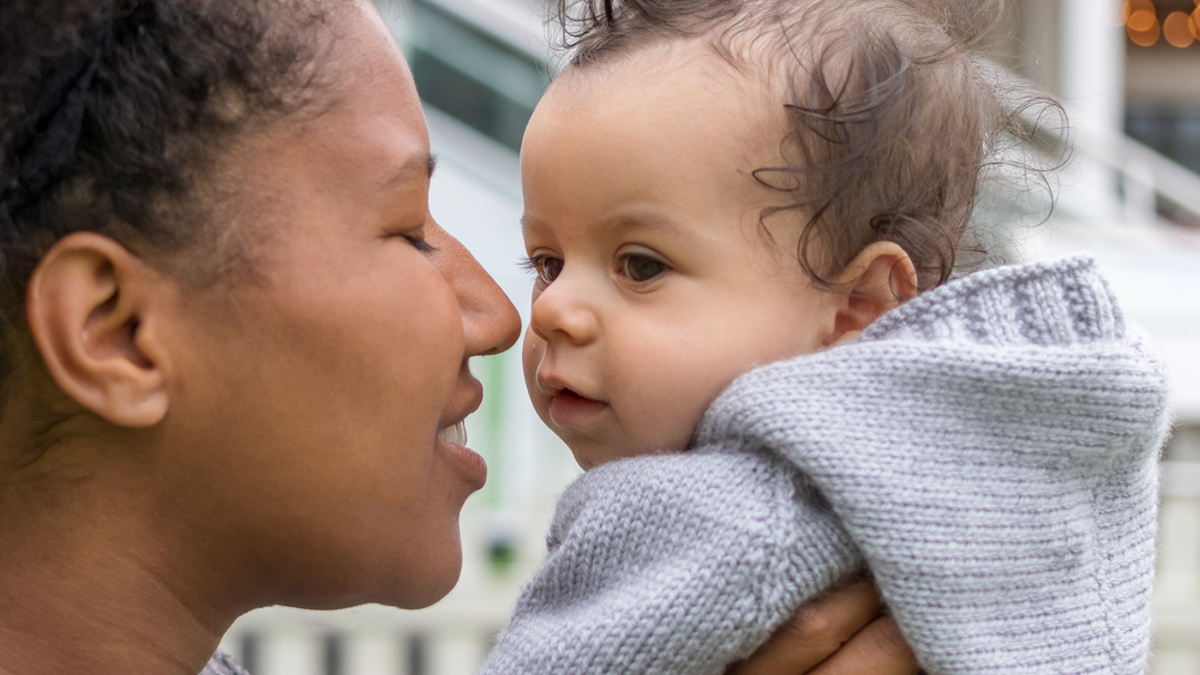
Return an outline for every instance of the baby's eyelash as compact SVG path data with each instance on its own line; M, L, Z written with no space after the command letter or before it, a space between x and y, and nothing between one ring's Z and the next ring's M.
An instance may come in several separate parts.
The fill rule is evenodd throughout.
M517 261L518 267L525 272L536 275L538 272L538 259L528 256L521 256Z
M553 282L561 272L564 262L561 258L548 254L537 254L520 261L520 266L533 274L537 283L547 285Z

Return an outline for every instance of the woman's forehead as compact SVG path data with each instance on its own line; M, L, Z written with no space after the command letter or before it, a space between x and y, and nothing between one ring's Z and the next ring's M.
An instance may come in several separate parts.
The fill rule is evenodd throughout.
M269 122L243 144L232 162L230 176L237 194L234 218L238 228L259 230L255 241L271 240L275 249L280 231L299 235L307 215L344 210L347 221L375 220L402 209L426 214L430 156L428 132L411 73L397 45L372 7L364 11L341 11L329 19L334 36L325 51L330 56L324 77L336 83L335 90L317 109Z

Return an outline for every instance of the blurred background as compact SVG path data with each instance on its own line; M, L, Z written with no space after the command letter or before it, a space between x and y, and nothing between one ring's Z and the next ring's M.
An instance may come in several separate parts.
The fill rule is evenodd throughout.
M1010 0L1006 19L987 45L990 58L1053 95L1068 111L1071 131L1065 136L1051 124L1038 133L1038 147L1062 140L1072 148L1072 158L1050 181L1056 201L1051 212L1048 192L988 194L978 213L979 227L994 234L997 256L1008 262L1049 259L1085 250L1095 255L1132 320L1143 326L1161 351L1169 373L1176 427L1164 459L1152 672L1158 675L1200 675L1200 176L1200 0ZM522 582L534 571L544 551L543 537L556 496L579 471L567 450L540 423L528 405L516 349L472 364L488 393L482 409L467 421L472 447L485 456L491 469L487 486L468 500L463 516L464 570L458 587L435 607L413 612L375 606L320 613L271 607L245 615L222 643L256 675L466 675L475 671L506 618ZM523 254L518 220L522 211L517 156L525 123L556 68L549 45L545 0L413 0L380 3L380 9L406 52L426 108L433 147L440 160L431 195L434 217L466 244L527 316L531 279L515 264Z

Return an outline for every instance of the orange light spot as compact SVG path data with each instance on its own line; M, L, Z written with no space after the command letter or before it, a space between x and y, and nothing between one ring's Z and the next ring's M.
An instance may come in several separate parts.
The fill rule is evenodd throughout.
M1194 39L1200 40L1200 7L1190 15L1189 22L1189 29ZM1200 3L1200 0L1196 1Z
M1153 31L1157 33L1158 29L1158 21L1154 12L1140 9L1133 12L1130 16L1127 24L1130 31L1138 33L1143 33Z
M1128 32L1130 40L1136 45L1143 47L1148 47L1155 44L1160 36L1160 28L1156 22L1150 31L1141 32L1130 30Z
M1180 11L1170 13L1163 24L1163 36L1170 45L1179 48L1185 48L1191 45L1195 40L1192 30L1192 22L1189 15Z
M1142 11L1157 15L1157 11L1155 6L1151 0L1126 0L1123 4L1122 15L1123 23L1128 24L1132 16L1138 12ZM1200 0L1194 0L1199 6Z

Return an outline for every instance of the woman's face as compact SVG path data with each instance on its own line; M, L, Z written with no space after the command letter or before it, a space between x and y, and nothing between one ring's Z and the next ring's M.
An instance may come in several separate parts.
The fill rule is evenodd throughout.
M270 602L330 608L370 601L417 608L441 598L457 580L461 556L457 520L465 498L483 485L487 470L478 454L438 437L478 407L483 389L467 370L467 357L508 349L520 328L513 306L465 250L431 219L427 199L432 163L424 119L409 70L392 37L369 2L331 12L328 28L335 37L326 58L337 100L324 112L271 125L241 148L232 174L239 186L228 231L248 242L254 278L231 287L195 291L181 296L177 342L189 345L170 366L178 371L164 432L176 481L164 495L163 514L189 514L177 526L201 559L220 550L212 580L247 579L247 588L227 588L251 606Z

